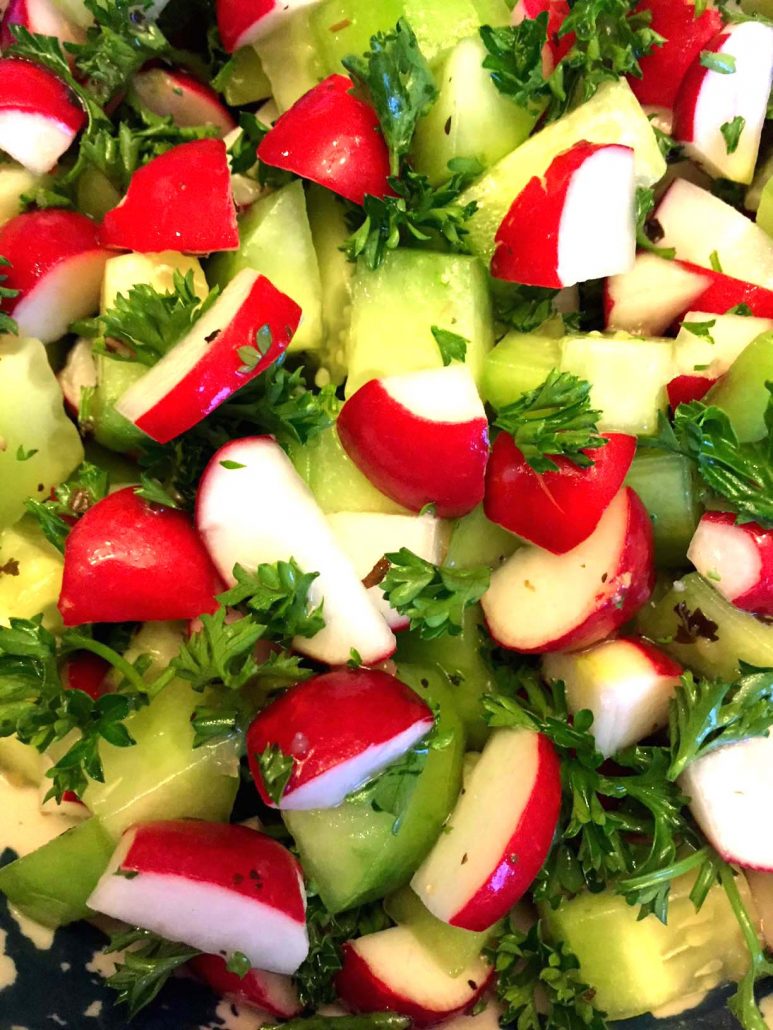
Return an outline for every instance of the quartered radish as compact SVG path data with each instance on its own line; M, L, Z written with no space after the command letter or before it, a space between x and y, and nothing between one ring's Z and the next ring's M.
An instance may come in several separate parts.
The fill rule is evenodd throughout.
M134 96L149 110L160 117L171 117L175 125L182 128L208 125L218 129L223 137L236 128L236 122L213 89L186 71L155 67L142 70L132 78L131 89Z
M298 10L319 1L317 0L216 0L216 14L219 31L225 49L230 53L256 42L260 39L276 30Z
M90 909L210 953L228 956L240 951L254 967L276 973L293 974L309 953L305 916L305 895L300 868L291 853L275 840L247 827L191 820L145 823L126 832L88 902Z
M654 584L652 531L649 516L635 493L628 488L621 490L609 506L591 536L571 551L557 555L536 547L519 548L492 576L491 585L481 601L489 632L501 646L524 653L552 652L587 647L602 640L626 623L647 600Z
M270 437L255 437L231 442L215 453L199 484L196 517L198 528L218 570L228 583L234 583L233 570L237 563L251 570L261 564L294 558L304 571L320 573L309 591L312 604L324 603L325 627L312 638L296 638L293 645L299 650L330 665L346 664L354 647L365 664L376 664L394 653L395 639L363 585L311 493L280 446Z
M773 617L773 532L754 522L739 524L732 513L709 511L703 515L692 539L687 555L688 559L702 576L729 601L737 607L768 618Z
M549 740L533 730L497 730L492 734L474 768L466 778L464 788L440 838L411 881L412 888L432 914L453 926L476 931L486 930L504 916L528 890L547 857L556 827L561 801L561 784L558 758Z
M292 1019L302 1012L297 990L291 978L286 975L251 968L244 977L228 971L226 959L218 955L197 955L189 964L189 969L219 995L259 1010L280 1019Z
M251 725L247 735L247 751L253 779L265 804L285 810L310 810L336 807L351 793L409 751L434 725L434 714L409 687L385 672L363 669L341 669L300 683L260 712ZM292 760L289 778L278 799L268 790L259 759L267 750L276 748Z
M4 51L15 43L11 27L20 26L37 35L54 37L62 43L82 43L86 35L79 26L68 20L53 0L10 0L4 14L0 28L0 45Z
M667 723L669 703L680 681L682 666L642 638L621 637L600 643L584 651L567 654L548 654L543 658L542 667L546 680L560 680L565 684L568 710L575 714L587 708L593 715L592 733L598 749L606 758L640 741Z
M380 491L406 507L417 512L431 503L440 517L456 517L468 513L483 499L485 470L488 456L488 421L473 378L464 365L453 364L444 368L370 380L346 401L338 417L337 428L343 446L356 465Z

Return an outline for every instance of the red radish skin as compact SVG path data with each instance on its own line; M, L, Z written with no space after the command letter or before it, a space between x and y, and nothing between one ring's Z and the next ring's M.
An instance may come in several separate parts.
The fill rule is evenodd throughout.
M706 512L702 517L690 544L687 557L702 576L729 601L738 608L769 618L773 618L773 531L765 529L756 522L737 524L735 514L724 512Z
M227 52L232 53L245 46L251 45L278 27L282 21L291 16L296 10L317 2L317 0L216 0L216 15L221 38Z
M280 1019L291 1019L302 1013L297 991L291 979L285 975L252 969L243 977L228 971L226 960L218 955L200 955L191 960L188 968L217 994Z
M221 140L203 139L181 144L152 160L134 173L123 202L104 216L100 235L103 246L113 249L153 253L171 250L192 254L205 254L238 249L239 239L235 205L232 197L231 180L225 144Z
M242 387L279 359L287 348L301 320L301 309L292 299L275 288L268 279L246 268L228 286L222 295L186 336L119 399L115 409L158 443L166 443L192 428ZM252 368L245 365L243 348L254 348L260 332L267 327L270 344Z
M137 496L134 487L127 487L98 502L79 520L67 538L59 610L67 627L94 622L146 621L188 619L217 610L215 595L222 590L222 583L187 515L175 510L151 505Z
M389 156L376 113L370 106L353 95L353 82L345 76L333 75L308 92L280 117L258 147L258 157L267 164L299 175L361 205L366 195L382 197L392 193L388 180L390 172Z
M132 81L132 91L144 106L160 117L171 117L175 125L182 128L206 125L216 128L223 137L237 127L236 122L213 89L190 74L179 69L159 68L146 69L135 75Z
M71 415L77 416L79 409L83 390L97 385L97 375L96 364L92 351L92 341L85 339L80 339L69 351L63 368L57 377L64 399L66 408Z
M95 701L112 690L107 677L111 670L110 664L98 656L86 651L78 652L70 657L65 664L63 679L65 688L71 690L78 690L85 693Z
M385 672L364 669L350 670L341 669L297 684L261 712L252 723L247 735L247 751L253 780L265 804L287 810L330 808L340 804L349 794L407 752L433 727L433 713L409 687ZM277 747L293 760L292 772L278 805L268 794L257 757L270 747Z
M98 244L98 226L85 216L73 211L51 209L19 214L0 228L0 251L11 264L2 271L7 276L4 287L19 291L18 296L2 299L2 310L18 321L20 333L50 343L65 335L73 321L92 314L97 310L106 261L111 255Z
M636 7L636 12L648 12L652 15L649 27L666 39L663 45L653 47L650 53L638 59L642 77L632 75L628 77L629 85L641 104L671 109L674 105L678 90L692 62L722 28L722 17L718 10L710 7L698 14L693 0L642 0Z
M489 589L482 599L482 606L490 634L495 641L505 648L528 654L582 649L605 639L626 623L647 602L655 583L652 528L648 514L638 497L630 488L624 488L611 503L593 534L577 547L563 555L554 555L543 549L532 547L520 549L493 574Z
M366 476L380 491L416 513L431 502L440 518L458 517L472 510L483 499L485 470L488 457L488 422L471 374L462 365L451 365L446 368L370 380L348 399L340 412L337 425L339 436L345 450Z
M506 915L531 886L546 858L553 840L561 803L560 761L549 739L531 730L496 730L488 742L471 774L443 833L411 881L414 890L434 915L453 926L473 931L484 931Z
M526 540L555 554L565 554L592 534L605 511L622 486L636 452L636 437L621 434L605 434L606 445L586 452L595 464L583 469L564 457L553 458L560 470L539 474L530 467L508 433L502 432L495 440L486 475L485 513L490 520Z
M6 50L14 44L15 40L11 30L11 26L22 26L33 34L56 37L61 43L83 43L84 33L64 17L51 0L10 0L0 25L0 48Z
M666 387L670 408L673 413L680 404L701 400L718 380L712 378L695 375L681 375L671 380Z
M127 831L88 901L90 909L214 954L243 953L254 967L288 975L295 972L308 953L303 881L300 866L289 851L273 839L249 827L192 820L146 823Z
M482 957L453 978L446 974L406 927L393 927L346 943L343 949L343 966L335 981L336 991L347 1008L356 1012L394 1011L409 1017L415 1027L431 1026L471 1008L486 990L493 976L493 969Z
M65 83L46 68L22 59L2 58L0 62L0 148L30 171L39 174L50 172L86 124L86 114Z
M513 202L496 235L496 249L490 266L494 277L532 286L562 288L579 282L624 272L634 264L636 246L633 208L634 196L634 155L632 149L615 144L597 144L581 141L554 159L543 178L533 177Z

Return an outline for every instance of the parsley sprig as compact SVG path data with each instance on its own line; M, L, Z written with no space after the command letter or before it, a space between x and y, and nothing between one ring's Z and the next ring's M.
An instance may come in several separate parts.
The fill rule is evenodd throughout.
M59 551L63 553L65 542L75 520L81 516L98 501L106 497L109 491L110 482L108 473L92 463L83 462L67 481L56 488L53 497L44 501L29 498L25 503L26 509L37 521L46 539Z
M18 326L15 320L5 313L0 311L0 334L7 334L18 335ZM20 291L1 285L8 279L7 275L0 273L0 302L17 297ZM10 267L10 262L7 258L0 256L0 268L6 267Z

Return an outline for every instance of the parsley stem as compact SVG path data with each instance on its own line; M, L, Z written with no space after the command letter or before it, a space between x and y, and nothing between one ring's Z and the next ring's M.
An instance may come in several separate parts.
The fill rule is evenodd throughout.
M658 870L622 880L618 885L619 893L626 894L665 882L669 882L703 865L707 854L705 847L670 865Z
M105 659L111 665L141 694L148 694L148 686L143 678L133 665L111 648L89 637L78 634L67 634L67 644L73 650L83 649Z

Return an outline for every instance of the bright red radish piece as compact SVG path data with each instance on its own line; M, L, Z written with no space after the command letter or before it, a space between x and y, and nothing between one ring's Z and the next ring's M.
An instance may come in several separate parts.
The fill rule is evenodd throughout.
M586 452L595 464L584 469L563 457L554 458L559 470L539 474L531 468L509 434L503 431L495 440L486 475L485 513L489 519L533 544L556 554L566 553L591 535L605 511L622 486L636 452L636 437L621 434L604 434L607 442L604 446Z
M673 413L679 405L702 399L717 380L697 375L681 375L671 380L666 387L670 408Z
M241 951L255 968L283 974L293 974L309 952L305 918L305 896L300 866L288 850L270 837L244 826L217 824L194 820L147 823L127 831L87 904L93 910L210 953L228 956Z
M648 12L652 15L649 27L664 38L665 42L660 46L653 47L650 53L638 59L642 74L641 78L631 75L628 80L632 90L641 104L669 109L673 107L677 93L691 63L722 28L722 18L719 10L709 7L699 13L693 0L640 0L636 7L636 12Z
M703 515L691 541L687 556L695 568L720 593L735 606L768 618L773 617L773 532L753 522L738 524L733 513L711 511Z
M773 872L773 827L769 818L771 794L773 790L773 736L748 739L722 747L694 761L679 778L679 785L683 793L691 799L690 808L700 828L722 858L739 866Z
M583 141L556 157L542 179L534 176L515 199L496 235L496 248L491 264L492 274L498 278L533 286L558 288L627 271L634 264L636 247L634 209L634 154L631 148L613 144L594 144Z
M392 927L345 943L343 953L343 967L335 981L337 991L344 1004L355 1012L395 1011L408 1016L416 1027L431 1026L472 1007L488 986L494 969L482 958L476 960L457 977L451 977L441 968L407 927Z
M239 239L226 147L221 140L203 139L181 144L155 158L134 173L126 195L120 204L105 215L101 230L101 242L105 247L151 253L170 250L193 254L205 254L238 249Z
M44 174L52 170L86 124L85 112L65 83L49 70L25 60L3 57L0 61L0 148L34 174Z
M297 10L317 2L319 0L216 0L216 12L219 31L225 49L230 53L252 44L272 32Z
M135 75L132 81L132 91L144 106L160 117L171 117L175 125L182 128L208 125L218 129L223 137L236 128L236 122L213 89L185 71L157 67L146 69Z
M110 255L98 243L98 228L90 219L74 211L48 209L18 215L0 228L0 252L11 264L2 270L7 277L3 286L20 291L18 296L4 299L1 307L17 321L20 333L50 343L66 334L72 322L92 314L98 309L105 264Z
M276 361L287 348L300 321L302 311L293 300L276 289L268 279L249 269L244 269L229 284L223 293L191 329L189 333L119 399L115 409L158 443L166 443L193 427L239 389ZM245 349L254 351L255 362L245 363ZM259 352L254 345L265 341L265 353Z
M598 750L607 758L640 741L667 723L669 704L683 672L682 667L647 641L633 637L622 637L600 643L584 651L564 654L548 654L541 663L546 680L560 680L565 684L568 709L573 715L584 709L590 710L595 718L591 729Z
M328 519L340 545L351 561L358 577L365 582L374 571L387 553L397 552L404 547L425 560L437 565L443 562L443 523L428 512L421 516L411 516L364 512L342 512L329 515ZM394 632L408 628L410 620L392 608L378 585L368 587L369 596Z
M187 515L179 511L152 505L137 496L134 487L127 487L104 498L87 511L73 528L66 541L63 579L59 606L65 625L72 626L86 623L188 619L216 609L215 595L221 591L222 585L202 543Z
M654 586L653 543L650 519L637 494L625 487L612 501L592 535L567 554L555 555L541 548L527 547L519 550L493 574L489 589L481 601L490 635L503 647L525 653L543 653L584 648L603 640L628 621L647 600Z
M295 986L288 976L256 969L252 969L243 977L228 971L226 960L218 955L200 955L191 960L189 967L193 973L207 984L218 995L259 1010L280 1019L291 1019L300 1014L302 1009Z
M255 437L230 442L214 455L200 482L197 500L196 520L201 536L223 578L230 584L234 582L233 569L237 563L248 569L293 557L304 571L320 573L310 589L310 602L318 605L324 598L325 627L312 638L295 638L295 648L330 665L346 665L353 647L368 666L389 658L395 649L394 637L337 541L328 522L308 488L278 444L271 437Z
M758 21L748 21L726 27L697 54L681 85L674 106L673 136L684 146L686 154L702 165L713 175L749 184L754 174L773 76L773 28ZM741 119L741 130L733 146L728 143L722 130L736 119ZM713 60L732 63L732 74L706 67L706 54L716 55Z
M408 686L386 672L364 669L340 669L298 684L258 714L247 733L247 750L253 780L265 804L285 810L323 809L337 806L350 794L407 752L430 731L434 723L433 713ZM291 775L278 801L273 799L266 787L258 759L267 749L276 747L293 760Z
M388 151L374 110L351 93L353 85L351 80L341 75L332 75L299 99L277 122L258 147L258 157L267 164L286 170L317 183L357 204L362 204L366 195L382 197L392 192L388 182L390 171Z
M79 339L69 351L64 366L57 376L63 395L66 407L70 414L77 416L83 389L97 386L97 370L92 351L92 341L85 339Z
M63 43L78 43L83 41L84 37L83 31L67 19L52 0L10 0L0 25L0 46L4 51L16 42L11 31L12 26L21 26L33 34L54 37Z
M628 272L612 277L607 281L605 293L605 311L607 327L645 335L659 335L665 332L692 308L710 314L723 314L740 304L745 304L756 317L773 318L773 290L720 273L685 261L664 259L652 253L643 252L637 255L633 268Z
M470 776L443 833L411 881L412 888L434 915L453 926L481 932L503 918L529 888L547 857L556 827L561 801L560 763L550 740L533 730L499 730L492 734Z
M348 454L372 483L382 492L407 508L417 511L432 502L439 517L458 517L472 510L483 498L485 469L488 456L488 421L472 375L463 365L453 364L445 368L370 380L348 399L340 412L337 425L341 441Z
M561 59L568 53L575 41L574 33L570 33L560 36L559 31L570 10L567 0L518 0L513 10L512 24L517 25L526 20L536 19L542 12L548 11L547 38L543 53L543 72L547 78Z
M94 700L97 700L111 689L107 676L111 670L111 666L103 659L89 652L82 651L74 654L68 658L64 667L63 680L66 689L77 690L85 693Z

